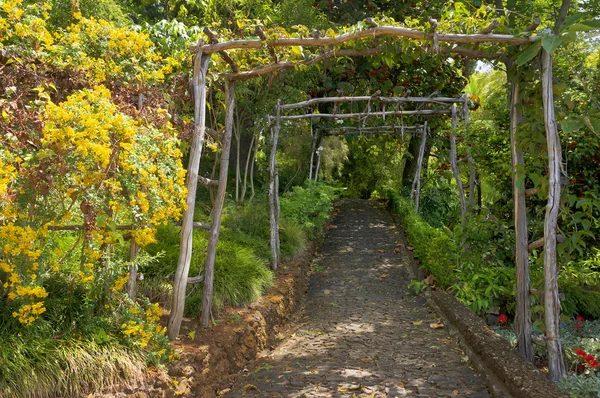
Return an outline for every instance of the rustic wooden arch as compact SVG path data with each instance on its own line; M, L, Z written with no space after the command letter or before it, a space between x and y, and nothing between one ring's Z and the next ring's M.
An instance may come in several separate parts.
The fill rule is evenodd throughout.
M360 39L382 37L408 38L421 42L432 43L428 47L430 51L440 54L459 55L473 59L502 59L509 67L514 63L509 59L503 59L503 53L481 51L476 47L481 43L503 44L517 46L530 44L542 37L529 35L522 37L492 33L500 25L495 20L476 34L457 34L437 32L437 21L431 20L431 31L427 32L396 26L379 26L371 20L365 20L368 29L360 29L332 37L268 39L260 27L255 28L257 39L218 42L217 37L211 30L204 29L210 43L200 41L191 49L194 55L193 87L195 103L194 130L190 152L187 180L188 193L182 222L181 249L174 281L173 300L168 326L168 337L174 340L178 335L182 319L192 248L194 202L198 182L219 185L209 236L208 253L203 277L190 278L190 283L204 279L201 325L206 327L209 322L214 273L214 263L220 227L220 220L227 180L229 152L232 130L235 82L267 75L302 66L308 66L329 58L372 55L384 52L384 48L377 46L365 49L334 48ZM549 162L549 194L544 227L545 304L546 341L551 360L562 357L558 339L559 301L558 294L556 256L556 231L560 197L561 151L554 109L552 86L552 57L542 47L542 79L544 114ZM517 325L526 325L519 329L527 331L531 329L529 306L529 274L525 204L525 193L523 181L523 154L516 146L516 130L521 118L518 79L512 77L509 81L511 89L511 143L516 244L517 282ZM232 70L218 76L225 81L226 113L219 182L199 179L198 173L206 129L206 83L210 56L217 52ZM264 49L269 51L274 62L242 72L229 55L227 50ZM320 47L326 49L312 58L295 62L291 60L280 60L274 49L295 46ZM531 360L533 354L530 333L518 333L517 338L520 351ZM554 364L551 368L551 378L558 379L565 368L557 374L552 368L560 370L562 366ZM526 29L531 33L537 29L540 20L536 20ZM281 110L278 105L275 128L279 128ZM556 26L550 35L557 35L559 30ZM467 48L464 44L472 44L475 48Z

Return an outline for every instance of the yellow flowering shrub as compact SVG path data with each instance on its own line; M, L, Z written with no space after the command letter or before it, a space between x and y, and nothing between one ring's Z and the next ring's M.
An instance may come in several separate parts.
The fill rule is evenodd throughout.
M142 246L154 241L155 227L180 216L185 202L184 171L175 131L167 122L159 128L147 125L123 113L111 100L111 93L103 86L77 91L60 104L48 102L42 115L43 127L35 148L0 141L5 145L0 151L0 197L4 200L0 212L0 298L5 296L13 310L12 316L28 327L45 311L43 301L47 294L43 287L44 280L52 273L62 272L58 265L67 254L55 245L52 235L63 226L83 226L82 234L79 267L72 275L81 284L115 294L122 289L127 279L124 273L127 263L121 262L118 270L108 267L107 246L123 242L123 235L128 232L117 225L130 225L132 236Z
M147 34L134 31L126 27L117 27L109 22L93 18L86 18L76 15L77 22L68 27L64 33L60 35L50 55L49 62L61 68L71 68L80 70L88 74L88 78L95 82L102 82L110 78L119 77L120 81L141 83L162 80L165 74L163 70L172 70L169 63L162 65L162 58Z
M32 50L36 51L52 49L54 39L51 34L46 28L46 22L49 18L48 12L51 8L49 3L34 4L30 5L24 4L23 0L0 0L0 48L13 44L19 45L20 51Z

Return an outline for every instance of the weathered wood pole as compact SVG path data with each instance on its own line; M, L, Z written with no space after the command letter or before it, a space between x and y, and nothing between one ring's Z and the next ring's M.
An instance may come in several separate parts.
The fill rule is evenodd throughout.
M555 115L552 78L552 56L542 47L541 65L542 69L542 94L548 156L548 168L549 184L544 227L544 313L546 341L548 356L550 378L555 381L559 380L566 372L561 344L559 339L560 335L560 301L558 293L557 245L557 238L556 233L560 202L561 191L560 180L562 167L561 162L562 156L559 135Z
M280 244L279 240L278 209L278 180L276 158L277 145L281 126L281 101L278 100L274 125L271 129L271 145L269 161L269 191L268 193L270 209L270 235L271 257L271 268L276 271L279 261L279 250Z
M168 337L172 340L178 336L183 316L187 283L192 252L193 221L200 160L204 143L206 127L205 123L206 115L206 78L210 55L203 55L199 50L194 59L193 88L195 104L194 109L194 130L188 166L186 183L187 189L186 208L183 214L180 245L180 251L173 287L173 294L170 317L168 323ZM202 42L199 42L199 49L201 46Z
M130 299L134 299L137 293L137 282L138 276L136 260L140 250L140 247L135 240L135 239L132 235L130 243L129 258L131 265L130 264L128 283L127 281L126 290L128 295Z
M451 166L454 177L456 181L460 202L461 218L461 223L464 228L466 225L466 215L467 211L466 206L466 202L463 185L460 174L460 171L458 167L457 154L456 139L456 135L455 131L458 125L458 118L456 106L453 102L452 107L452 128L450 132L450 156Z
M233 126L233 119L235 103L235 82L226 80L225 85L225 90L226 110L224 127L225 131L222 147L219 175L219 183L213 209L213 216L211 228L209 232L206 261L204 265L204 282L201 309L200 325L204 328L208 326L211 313L213 290L215 261L220 229L221 218L224 205L228 179L228 174L231 146Z
M525 186L523 176L525 172L524 155L523 151L518 148L517 130L522 118L519 77L517 69L512 69L507 64L507 69L511 75L509 76L510 92L510 127L513 195L515 240L516 285L516 300L515 331L517 339L517 346L520 352L528 361L533 362L534 358L534 353L531 336L532 330L530 292L530 272L528 252L528 240Z
M422 137L417 161L417 165L411 191L411 199L414 199L415 212L418 213L419 209L421 182L422 165L425 152L427 136L428 129L426 121L421 131Z
M312 119L311 122L311 131L313 136L312 143L310 160L309 165L309 181L310 181L314 180L313 179L314 157L316 149L317 141L317 136L318 132L313 131L312 128Z

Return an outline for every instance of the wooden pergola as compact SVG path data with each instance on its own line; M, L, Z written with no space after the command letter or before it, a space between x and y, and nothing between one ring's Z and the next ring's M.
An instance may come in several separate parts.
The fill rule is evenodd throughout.
M464 113L462 118L467 121L468 103L468 97L464 96L457 98L410 97L358 96L356 97L337 97L315 98L310 100L289 104L277 103L275 115L268 118L272 121L269 163L269 184L270 226L271 266L273 270L277 269L280 255L279 222L280 207L278 189L279 183L278 166L276 160L276 154L282 121L321 118L346 119L358 119L364 121L369 118L377 117L385 120L385 116L430 116L452 114L453 121L457 117L456 104L461 104ZM294 115L282 115L284 111L304 110L316 104L329 103L340 104L357 102L368 102L364 112L336 113L323 114L319 113L306 113ZM421 167L425 150L425 145L428 128L426 121L424 125L404 127L403 125L398 126L398 133L403 134L405 129L415 130L422 138L418 161L417 171L411 191L411 198L415 203L415 208L417 212L420 193L420 181ZM404 110L399 107L411 103L434 104L443 109L416 109ZM318 166L320 162L320 153L317 142L317 134L313 138L310 169L310 177L313 170L312 158L317 152L318 158L315 180L318 173ZM371 105L374 101L384 104L395 104L395 108L387 113L384 108L380 111L371 112ZM452 153L454 157L452 163L456 165L455 176L462 189L456 158L455 139L451 139ZM377 126L369 129L370 134L386 133L386 131L379 131ZM362 128L358 127L350 133L360 134ZM457 124L453 122L452 138ZM466 208L461 213L464 218L466 214Z
M198 181L218 186L210 228L207 254L203 277L189 278L190 282L204 279L201 325L208 326L213 288L215 258L227 181L233 122L234 97L236 82L312 65L330 58L370 56L385 52L384 47L375 43L370 48L340 48L340 46L371 38L409 39L426 46L429 52L443 56L457 55L471 59L500 59L510 66L515 64L500 51L483 51L478 48L481 43L515 46L529 45L543 37L533 35L540 23L538 18L528 27L525 37L492 33L500 24L494 20L477 34L458 34L437 32L437 21L431 19L431 30L427 32L398 26L380 26L368 18L362 26L369 26L331 37L294 38L268 37L258 25L255 30L256 38L219 42L215 33L205 28L209 42L200 41L191 48L193 55L193 89L195 105L194 131L190 151L187 179L187 207L184 212L181 228L181 249L174 281L173 300L168 326L168 335L172 340L178 336L182 319L192 251L193 216ZM551 357L561 353L557 335L559 307L556 258L556 231L560 197L561 151L555 114L552 87L552 60L550 54L542 47L542 79L544 114L548 152L549 191L544 230L544 254L546 293L545 297L547 346ZM515 135L521 118L519 83L517 77L509 79L511 90L511 138L517 269L517 323L525 333L517 333L519 348L526 357L531 357L532 351L530 336L531 324L529 308L529 275L527 231L523 174L523 152L517 148ZM206 91L209 62L212 54L218 54L229 66L230 70L217 76L224 81L226 114L218 183L199 178L198 173L206 131ZM262 50L268 51L273 63L242 71L228 53L232 50ZM274 118L274 134L271 146L275 148L282 121L304 118L338 118L347 116L330 114L282 115L282 112L304 104L278 104ZM322 48L320 53L298 61L279 59L276 49L298 47ZM424 110L413 115L448 114L456 120L456 104L450 101L451 109ZM270 170L271 181L270 190L272 197L277 190L272 152ZM313 104L337 100L326 98L314 98L303 103ZM406 102L411 99L387 98L391 103ZM383 117L385 112L372 112L368 117ZM455 137L451 136L451 145L455 156ZM461 209L467 208L461 195ZM437 98L431 101L444 103L443 99ZM366 100L356 96L351 101ZM558 35L556 26L551 35ZM393 115L395 111L389 111L384 115ZM453 172L459 168L453 163ZM423 145L427 135L423 134Z

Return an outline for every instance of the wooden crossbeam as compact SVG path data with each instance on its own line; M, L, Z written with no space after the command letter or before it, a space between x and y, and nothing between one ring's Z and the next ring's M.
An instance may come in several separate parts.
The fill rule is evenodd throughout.
M290 120L310 118L363 118L389 116L403 116L426 115L450 114L452 110L446 109L442 110L418 110L402 111L380 112L355 113L341 114L313 114L293 115L281 116L281 120Z
M442 97L394 97L369 96L358 96L354 97L329 97L315 98L297 103L282 105L282 110L287 110L311 106L315 104L337 102L348 102L371 101L389 103L403 103L408 102L431 103L445 103L449 104L454 103L462 103L465 101L463 97L456 98Z
M233 60L226 52L227 51L222 50L217 53L223 58L224 61L230 65L233 72L238 72L239 70L238 66L237 65ZM218 36L207 27L206 26L203 30L203 31L209 38L212 44L214 44L218 43Z
M383 36L406 37L418 40L433 40L435 34L407 28L392 26L379 26L356 32L345 33L334 37L314 38L281 38L277 40L265 42L259 39L243 40L234 40L226 42L205 44L201 47L204 54L209 54L234 49L258 49L264 46L273 47L306 46L320 47L340 45L357 39L378 37ZM460 44L479 43L497 43L519 45L527 44L539 39L541 37L519 37L503 34L486 34L482 33L472 34L451 34L437 33L437 41L440 42ZM192 50L198 50L197 46L193 46Z

